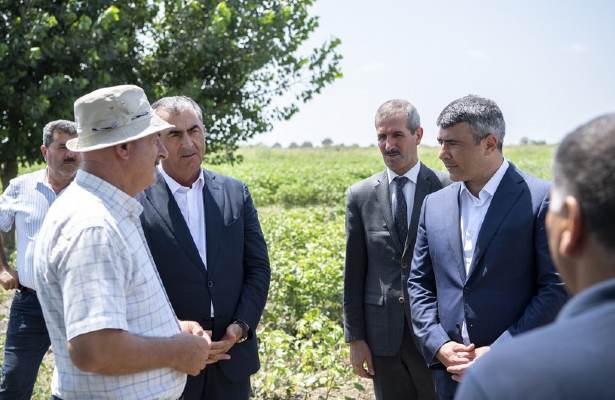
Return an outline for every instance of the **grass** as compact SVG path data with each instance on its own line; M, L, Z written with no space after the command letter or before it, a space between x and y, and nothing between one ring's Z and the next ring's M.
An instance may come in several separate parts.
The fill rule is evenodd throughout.
M367 399L371 396L365 382L354 376L347 365L348 349L343 340L341 327L342 313L342 288L344 240L344 213L345 191L351 184L384 169L378 148L273 149L260 147L252 147L239 150L245 161L239 164L211 166L212 169L245 181L249 187L259 211L260 218L269 247L272 270L272 280L268 303L260 327L260 351L263 368L252 379L257 399L305 399L330 398ZM554 146L514 146L505 148L505 156L521 169L545 179L550 179ZM33 399L48 399L52 370L49 356L39 375ZM443 170L437 148L421 147L420 159L430 167ZM43 166L39 164L19 169L21 174ZM2 291L0 300L7 302L7 294Z

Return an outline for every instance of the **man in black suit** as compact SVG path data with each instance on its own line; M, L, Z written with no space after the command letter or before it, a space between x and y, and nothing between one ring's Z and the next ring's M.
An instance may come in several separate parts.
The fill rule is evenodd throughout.
M550 194L552 198L547 216L547 228L550 253L568 289L575 295L563 309L553 324L517 337L505 345L494 349L470 367L459 388L456 399L615 399L615 387L613 383L615 332L615 194L615 113L595 119L575 130L564 139L557 150L554 166L554 184Z
M350 359L355 373L364 378L373 378L377 400L426 399L435 398L431 376L414 343L414 336L410 326L407 292L403 289L408 278L408 271L416 236L417 224L422 201L427 194L441 189L446 178L441 178L418 160L417 149L423 135L418 113L415 107L406 100L390 100L379 107L375 119L378 144L387 169L353 185L348 191L346 222L347 237L344 288L344 317L345 338L350 344Z
M245 184L237 180L201 168L205 147L205 130L200 106L187 96L162 98L152 105L157 115L176 127L161 135L161 139L170 154L160 164L156 183L142 193L140 200L144 208L141 218L146 238L168 296L178 317L197 321L206 329L212 329L211 363L199 376L188 378L183 399L247 399L250 394L250 375L256 372L260 366L257 350L256 329L266 302L270 278L270 271L267 248L251 196Z

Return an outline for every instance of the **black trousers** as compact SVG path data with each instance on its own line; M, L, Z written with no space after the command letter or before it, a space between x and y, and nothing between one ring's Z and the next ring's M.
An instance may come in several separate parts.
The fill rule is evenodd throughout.
M187 382L183 394L183 400L248 400L251 394L250 377L248 376L242 379L237 379L229 380L219 367L219 363L225 362L220 360L217 364L211 364L196 377L188 376Z
M408 326L405 326L402 344L398 353L393 356L373 356L374 369L375 375L373 380L375 395L377 400L435 400L434 383L432 377L431 371L427 368L426 363L416 347L413 336Z

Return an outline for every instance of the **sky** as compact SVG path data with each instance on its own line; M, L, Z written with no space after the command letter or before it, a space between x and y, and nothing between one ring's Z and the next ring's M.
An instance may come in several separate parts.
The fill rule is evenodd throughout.
M311 13L320 17L320 26L306 44L305 51L333 37L341 38L342 71L345 76L327 87L288 121L278 122L272 131L253 138L250 143L281 144L312 142L315 146L328 137L336 143L367 145L375 144L374 114L379 105L391 98L405 98L417 106L425 132L423 143L436 146L436 118L445 106L455 99L471 93L494 99L502 110L506 123L505 145L518 143L522 137L556 143L567 133L588 120L603 113L615 111L615 1L605 0L568 1L526 0L509 1L317 0Z

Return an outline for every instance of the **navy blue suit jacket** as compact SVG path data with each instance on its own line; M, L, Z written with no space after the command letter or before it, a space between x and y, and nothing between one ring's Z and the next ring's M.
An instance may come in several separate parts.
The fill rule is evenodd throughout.
M257 350L256 329L266 302L270 278L270 270L267 249L252 199L245 183L204 169L205 182L203 192L206 232L207 269L203 264L182 214L163 177L158 173L156 183L144 191L138 198L144 209L141 219L146 239L168 296L177 316L181 320L203 321L210 316L210 297L213 302L215 315L212 340L218 340L223 336L228 325L237 319L247 322L252 334L248 340L232 347L230 351L231 359L213 364L206 369L219 368L231 380L242 379L256 372L260 367Z
M439 348L450 339L462 343L461 327L465 317L470 339L477 347L490 345L552 321L567 298L563 285L554 269L548 250L544 222L548 204L548 183L523 173L511 164L505 173L494 195L478 236L472 263L467 278L465 269L461 243L459 195L463 183L457 182L426 197L422 208L408 286L413 328L423 355L430 367L443 367L435 357Z
M505 345L495 348L471 366L464 376L456 398L461 399L522 399L526 400L541 399L573 400L580 399L615 399L615 385L613 381L615 365L615 278L588 289L573 298L562 310L556 322L548 326L517 337Z

